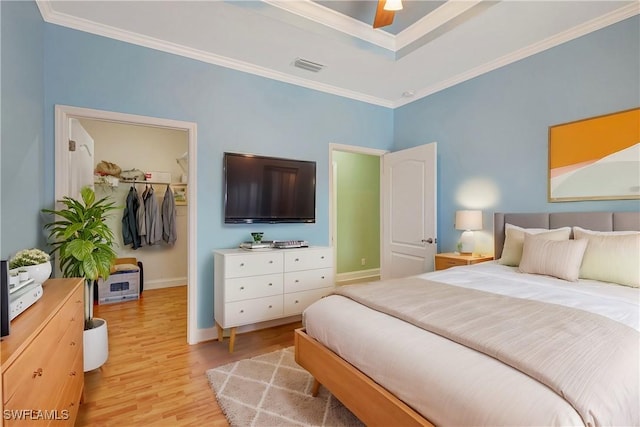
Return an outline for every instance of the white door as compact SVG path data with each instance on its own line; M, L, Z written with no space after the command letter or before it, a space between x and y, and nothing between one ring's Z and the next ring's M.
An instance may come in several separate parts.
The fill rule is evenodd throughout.
M88 185L93 188L94 164L94 140L82 126L77 119L71 118L69 121L69 159L69 196L75 198L79 199L81 188Z
M382 207L382 246L381 279L409 276L434 270L434 256L436 252L436 142L383 155L383 171L381 187Z

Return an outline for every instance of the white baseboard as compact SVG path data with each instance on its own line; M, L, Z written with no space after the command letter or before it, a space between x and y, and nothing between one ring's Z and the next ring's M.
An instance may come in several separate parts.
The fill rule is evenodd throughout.
M181 286L186 286L187 282L187 277L178 277L174 278L151 280L144 280L144 290L160 289Z
M380 275L380 268L371 269L351 272L344 273L340 273L336 275L336 281L339 285L342 282L346 282L356 280L360 280L377 277Z
M263 329L300 321L301 319L301 314L284 318L267 321L258 323L239 326L236 331L237 334ZM195 342L189 344L195 344L206 341L217 340L217 329L214 325L214 327L202 329L197 329L194 339ZM229 337L229 331L228 329L224 331L224 337Z

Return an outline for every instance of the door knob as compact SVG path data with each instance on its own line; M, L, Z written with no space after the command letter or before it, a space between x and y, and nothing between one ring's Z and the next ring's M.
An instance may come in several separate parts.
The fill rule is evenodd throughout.
M432 238L428 238L426 239L422 239L421 242L424 243L433 244L431 243L437 242L437 240Z

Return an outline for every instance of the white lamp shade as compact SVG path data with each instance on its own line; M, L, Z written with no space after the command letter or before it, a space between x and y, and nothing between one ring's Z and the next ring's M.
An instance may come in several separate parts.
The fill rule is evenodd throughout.
M455 228L458 230L482 230L482 211L478 210L461 210L456 212L455 219Z
M385 4L383 8L385 10L391 11L395 11L402 10L403 8L402 1L400 0L386 0Z

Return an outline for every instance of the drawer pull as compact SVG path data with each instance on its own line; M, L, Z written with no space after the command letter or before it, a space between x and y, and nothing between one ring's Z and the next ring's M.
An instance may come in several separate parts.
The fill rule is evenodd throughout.
M71 371L70 374L70 376L76 376L76 371Z
M272 305L269 305L268 308L271 309L272 307Z
M299 280L297 279L293 282L298 283L299 283Z
M240 313L244 313L244 310L240 310Z
M75 341L73 341L69 344L72 346L75 346L76 345Z
M325 279L325 276L321 276L321 279Z
M244 267L245 264L244 263L240 263L240 267Z
M241 285L240 290L244 290L245 289L243 285L242 287Z
M297 304L300 302L297 300L296 299L294 303Z
M273 286L273 284L271 283L269 283L268 286Z
M42 368L38 368L37 370L33 372L33 374L32 378L36 378L38 376L42 376L43 372L43 370Z
M321 259L325 259L325 257L323 256L321 256Z
M269 264L273 264L273 260L269 260Z
M299 260L299 258L295 258L295 262L298 262Z

